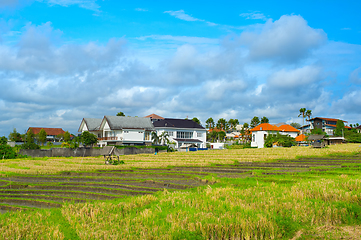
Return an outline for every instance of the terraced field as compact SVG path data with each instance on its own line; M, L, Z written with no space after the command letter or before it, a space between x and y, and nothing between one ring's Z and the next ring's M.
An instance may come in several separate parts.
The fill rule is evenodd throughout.
M208 167L200 166L191 166L160 168L117 169L75 172L68 171L57 174L39 175L19 174L15 174L5 177L0 177L0 212L10 211L19 209L28 210L39 208L48 208L61 207L64 202L91 202L97 200L108 200L128 196L149 194L166 189L169 191L175 191L199 186L207 184L212 184L216 181L209 180L212 176L222 178L233 178L260 177L268 175L272 175L292 174L301 172L314 171L322 172L332 169L346 167L352 167L359 168L361 161L361 155L344 158L340 157L320 158L315 159L307 158L285 161L259 162L243 162L232 164L214 164Z

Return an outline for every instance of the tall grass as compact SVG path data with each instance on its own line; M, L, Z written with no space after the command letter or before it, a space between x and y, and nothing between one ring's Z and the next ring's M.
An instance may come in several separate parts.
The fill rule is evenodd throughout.
M61 210L57 209L29 212L9 213L0 217L0 239L63 239L67 236L82 239L288 239L293 237L298 230L307 228L327 225L332 226L361 224L360 213L361 182L357 176L340 175L331 179L320 178L312 181L300 180L294 183L283 184L267 181L268 178L246 179L242 187L232 185L230 180L214 185L185 191L171 192L165 190L154 195L147 195L111 201L100 201L92 203L78 204L66 204ZM65 230L65 225L69 225L71 229Z

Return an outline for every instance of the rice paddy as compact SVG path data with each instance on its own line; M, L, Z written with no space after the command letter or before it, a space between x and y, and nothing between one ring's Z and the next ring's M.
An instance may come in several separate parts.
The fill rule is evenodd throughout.
M325 149L315 149L304 147L261 149L248 149L178 153L164 153L157 155L134 155L120 156L126 164L118 165L105 165L103 158L57 158L4 160L0 162L0 239L7 239L341 239L360 239L361 205L361 148L358 144L336 145Z

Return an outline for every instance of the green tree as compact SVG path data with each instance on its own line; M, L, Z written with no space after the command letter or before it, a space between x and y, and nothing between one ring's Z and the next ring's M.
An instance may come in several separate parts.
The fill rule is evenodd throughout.
M119 112L115 115L118 116L125 116L125 115L123 112Z
M228 129L228 123L224 118L220 118L217 122L216 128L217 127L219 129L227 131Z
M312 111L310 110L306 110L305 117L306 117L310 120L312 113Z
M40 143L44 146L45 141L46 143L47 138L47 134L45 130L43 129L41 129L38 135L39 144Z
M10 141L19 142L23 141L22 140L21 134L16 131L16 127L15 129L14 127L13 132L10 133L8 137Z
M86 146L91 146L96 143L98 142L97 136L87 131L84 131L81 135L81 139L82 143Z
M211 129L214 128L215 124L213 118L211 117L207 119L206 122L206 127L207 129Z
M321 130L323 129L317 128L313 128L315 129L311 129L311 134L314 135L322 135L326 136L327 134L326 133Z
M193 121L200 125L201 125L201 124L200 120L196 117L195 117L191 120Z
M16 158L17 155L13 148L6 144L0 144L0 159L12 159Z
M25 138L26 142L27 143L32 144L30 143L34 143L35 134L34 134L32 129L30 128L26 134Z
M239 120L237 119L230 119L228 122L229 125L231 129L235 129L238 124L239 126Z
M63 135L63 138L65 142L69 142L71 138L70 134L67 130Z
M224 140L226 136L226 135L225 131L219 131L218 134L218 138L221 142L224 141Z
M302 126L304 126L304 119L306 115L306 108L302 108L298 111L301 113L297 116L300 117L301 115L303 119L303 123Z
M7 145L7 138L4 136L0 138L0 145Z
M262 116L261 123L269 123L269 119L268 118L264 116L263 118Z
M298 129L301 127L301 124L294 122L295 123L291 123L290 125L295 128Z
M256 116L254 116L251 121L250 126L252 128L253 128L260 124L260 121L258 117Z
M169 142L169 136L168 132L162 132L162 134L160 134L159 139L160 143L162 143L164 145L169 144L170 140Z
M158 136L156 131L153 131L151 134L152 139L153 143L153 144L158 145L160 142L160 137Z
M344 122L341 120L337 120L336 127L336 129L334 131L334 136L343 136L343 135L345 128Z

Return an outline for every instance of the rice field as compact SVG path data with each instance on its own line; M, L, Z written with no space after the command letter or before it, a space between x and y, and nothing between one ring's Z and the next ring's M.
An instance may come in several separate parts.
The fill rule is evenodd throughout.
M361 146L356 144L332 146L324 149L314 149L306 147L260 149L248 149L178 153L164 153L156 155L134 155L120 156L126 164L118 165L105 165L103 158L64 158L4 160L0 162L0 239L343 239L361 239Z

